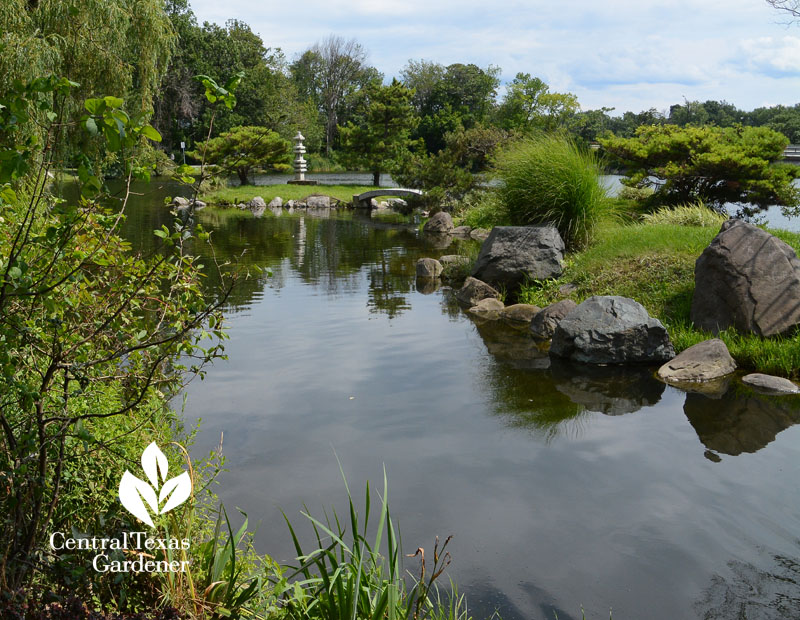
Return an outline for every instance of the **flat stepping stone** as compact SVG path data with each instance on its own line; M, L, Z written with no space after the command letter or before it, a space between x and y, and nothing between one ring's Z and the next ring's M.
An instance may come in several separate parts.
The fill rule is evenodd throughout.
M776 394L800 394L800 388L793 382L785 378L758 373L754 373L746 375L742 378L742 382L761 391Z
M658 376L663 380L669 383L690 383L705 382L720 378L734 372L736 364L723 341L715 338L701 342L688 348L658 369Z

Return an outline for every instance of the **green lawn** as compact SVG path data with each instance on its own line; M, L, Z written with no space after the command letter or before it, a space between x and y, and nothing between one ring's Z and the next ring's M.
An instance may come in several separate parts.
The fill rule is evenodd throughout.
M594 295L619 295L633 298L644 306L651 315L661 320L667 328L677 351L713 336L693 328L689 317L694 287L694 265L697 258L718 232L716 227L697 227L666 225L605 223L598 228L595 243L586 250L568 255L564 272L559 280L531 283L522 289L519 300L543 307L564 297L557 292L564 283L573 283L578 289L568 296L578 302ZM786 337L762 338L728 330L720 335L741 368L800 378L800 333ZM770 231L791 245L796 251L800 251L800 234L783 231Z

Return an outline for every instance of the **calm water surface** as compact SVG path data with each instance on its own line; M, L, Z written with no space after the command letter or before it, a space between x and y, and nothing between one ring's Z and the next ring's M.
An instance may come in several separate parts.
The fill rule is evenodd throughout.
M580 619L582 605L588 618L638 619L719 618L799 618L800 612L800 404L795 400L769 400L734 388L714 398L678 391L653 380L651 368L626 371L551 364L523 334L494 324L477 325L457 308L446 289L418 291L413 274L416 258L469 251L469 242L434 243L410 227L327 212L256 219L247 214L206 210L199 214L204 225L214 230L217 254L272 269L272 276L252 277L236 289L229 308L228 361L215 363L204 380L188 386L185 418L202 421L194 455L205 456L223 434L228 473L222 474L219 495L228 507L238 506L260 524L255 544L281 562L290 562L294 555L281 510L303 528L303 503L317 516L334 505L344 510L344 489L336 459L337 454L352 489L360 496L367 480L379 487L386 467L391 505L408 553L421 546L431 550L435 536L454 535L450 573L478 619L498 609L504 618ZM141 245L150 244L151 230L170 218L157 193L132 206L127 234Z

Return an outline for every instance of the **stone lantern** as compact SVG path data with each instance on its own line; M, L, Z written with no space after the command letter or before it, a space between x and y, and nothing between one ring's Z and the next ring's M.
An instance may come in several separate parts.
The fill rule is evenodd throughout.
M295 174L294 179L288 181L289 184L310 185L316 185L317 181L305 179L305 174L307 170L307 162L302 155L307 152L303 142L305 139L303 135L298 131L297 135L294 137L295 145L293 149L295 156L293 164Z

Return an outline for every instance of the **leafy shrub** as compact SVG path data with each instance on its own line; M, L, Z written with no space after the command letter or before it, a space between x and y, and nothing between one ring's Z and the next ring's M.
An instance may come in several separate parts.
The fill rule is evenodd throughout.
M557 227L567 246L572 248L588 245L598 221L611 210L607 189L601 182L602 167L594 152L579 147L570 138L554 134L543 134L512 144L498 155L496 165L497 174L502 182L498 192L501 204L507 209L511 223L516 225L551 224Z
M461 218L461 223L475 228L491 228L498 225L508 224L508 213L495 192L491 191L476 191L469 194L458 204L455 216Z
M654 189L651 187L632 187L623 185L617 195L620 199L638 202L644 202L654 195Z
M656 224L705 227L719 228L723 222L728 219L726 215L717 212L709 208L700 201L692 204L681 205L674 208L663 207L654 212L643 216L643 221L648 224Z

